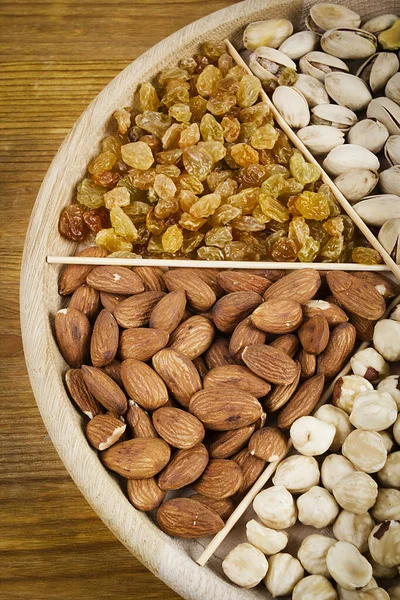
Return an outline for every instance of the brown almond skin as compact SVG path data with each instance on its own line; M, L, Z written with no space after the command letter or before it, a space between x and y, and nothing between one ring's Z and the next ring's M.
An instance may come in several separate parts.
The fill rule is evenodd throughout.
M345 310L369 320L378 320L383 314L385 310L385 301L382 295L377 291L375 287L365 279L358 278L348 273L341 271L335 271L327 274L327 281L331 292Z
M225 293L218 281L219 270L214 268L185 268L186 272L191 272L201 279L204 282L212 289L218 299L220 297Z
M262 297L255 292L236 292L228 294L217 301L213 309L213 320L216 327L224 333L231 333L239 323L253 312L255 308L262 303Z
M235 430L218 433L209 447L210 457L213 458L229 458L235 454L245 446L255 430L255 424L247 426Z
M278 337L274 340L269 343L269 347L270 346L279 350L280 350L292 358L293 358L297 351L299 347L299 340L296 334L286 334Z
M199 315L191 317L180 324L171 335L169 346L173 349L188 357L191 361L205 352L210 346L214 338L215 330L213 324L206 317Z
M129 479L144 479L152 477L161 471L169 462L171 453L169 445L163 440L159 438L137 438L116 444L102 453L101 458L106 467Z
M151 419L147 412L132 400L129 400L128 406L128 410L125 416L126 421L131 430L134 437L137 438L157 438L158 436Z
M120 388L124 389L124 387L121 375L121 363L118 359L114 359L110 364L106 365L101 369L117 383Z
M87 388L82 373L81 369L71 369L65 373L65 381L69 394L83 413L91 419L95 416L103 413L101 406Z
M182 354L170 348L165 348L154 355L152 359L152 363L155 370L164 382L177 401L184 406L188 408L191 397L202 388L202 383L196 368L190 360Z
M252 346L247 346L242 353L242 358L249 369L259 376L272 383L281 384L289 384L294 380L297 374L297 367L295 362L286 354L280 350L267 345L256 345Z
M211 459L208 464L207 467L200 478L191 486L196 492L213 498L220 499L230 497L235 494L243 483L243 475L241 467L234 460L220 459Z
M70 308L74 308L86 315L89 320L93 319L98 314L100 307L100 296L98 291L85 284L83 284L75 290L70 300L68 307Z
M218 366L233 364L235 364L235 360L231 355L229 349L229 339L221 337L217 337L205 353L204 358L206 365L210 370Z
M288 272L284 270L274 269L234 269L235 272L240 273L248 273L263 277L267 279L273 283L278 280L284 277Z
M306 380L298 389L295 394L279 413L277 421L278 427L282 429L289 429L294 422L294 421L303 416L306 416L310 414L317 404L321 396L323 390L325 379L323 375L319 374Z
M161 530L173 537L194 539L214 535L223 528L224 522L218 514L205 505L190 498L174 498L163 503L159 508L157 512L157 522Z
M197 370L202 381L208 372L208 369L202 356L196 357L198 358L193 359L193 363Z
M102 367L111 363L114 359L118 350L119 338L119 330L117 322L111 313L107 310L103 309L98 316L95 322L92 333L90 348L91 361L94 367Z
M349 319L347 314L337 305L327 301L328 300L320 301L314 301L314 300L306 303L302 306L304 318L305 320L309 319L314 316L319 315L323 315L328 323L329 326L333 326L339 324L347 322ZM316 307L313 302L323 302L324 309Z
M301 368L301 380L307 379L314 375L317 367L317 359L316 355L308 353L302 348L298 355L298 360L300 364Z
M142 281L146 291L157 291L166 292L166 287L163 278L164 271L159 267L140 266L136 266L131 269L140 277Z
M189 272L185 269L178 269L170 270L163 275L164 280L167 287L170 292L177 290L184 290L186 293L188 303L190 307L199 312L203 312L207 311L213 306L216 301L216 297L215 293L210 286L195 273Z
M62 295L70 295L79 287L84 284L89 273L95 267L92 265L67 265L61 275L59 282L59 293ZM80 257L105 258L108 253L103 249L97 246L91 246L79 252L76 256Z
M195 494L190 497L193 501L194 500L215 511L225 522L233 512L235 507L231 499L228 498L218 499L208 497L201 494Z
M229 343L229 352L236 360L240 360L244 348L249 345L260 345L265 343L266 339L266 333L260 330L254 325L250 316L238 323L231 336Z
M263 295L268 288L272 285L271 281L265 278L252 273L233 271L223 271L218 274L217 279L219 284L226 293L241 291L251 291Z
M292 299L301 304L311 300L316 294L321 284L321 279L319 274L316 270L310 269L302 269L291 273L278 280L268 288L264 295L264 301L274 298L281 299Z
M124 386L130 398L131 398L146 410L154 410L165 404L168 399L168 393L164 382L154 370L144 362L133 359L128 359L122 362L121 369L121 374Z
M182 449L177 452L167 466L160 474L158 478L158 485L163 490L173 490L180 489L192 483L202 475L209 461L209 455L206 447L202 444L198 444L190 449Z
M331 378L337 375L352 351L354 347L356 339L356 329L351 323L345 323L335 327L331 333L328 345L324 352L318 357L317 364L317 372L323 374L327 378Z
M279 385L275 386L273 390L267 396L263 403L265 409L267 413L274 412L278 410L288 402L297 389L300 378L301 372L301 368L299 362L295 360L297 367L297 373L296 377L292 383L287 385Z
M303 315L301 305L293 299L274 298L263 303L252 313L251 318L254 325L263 331L273 334L286 334L295 331L301 324L303 320Z
M100 298L102 306L113 314L118 305L123 301L127 299L127 297L119 294L113 294L105 292L100 292Z
M86 427L86 436L90 444L98 450L102 451L110 447L117 442L126 430L126 425L117 418L108 414L99 414L89 421Z
M75 368L80 367L88 355L90 342L91 328L88 318L82 313L74 308L67 308L57 312L55 319L55 330L58 347L64 359L70 367Z
M222 384L225 384L235 386L239 389L246 391L250 393L257 398L260 398L264 396L269 392L271 388L270 384L256 375L246 367L239 365L226 365L222 366L216 367L208 372L204 379L203 384L204 388L217 387Z
M247 447L243 449L232 458L241 467L243 474L243 480L241 485L233 499L235 501L239 501L243 495L255 482L264 470L266 466L266 462L263 460L251 454Z
M262 413L262 406L254 396L235 387L226 385L222 385L218 388L211 388L200 391L193 395L190 401L189 409L208 429L216 431L226 431L240 428L255 423L260 417Z
M144 286L140 277L128 268L120 266L97 266L91 270L86 279L87 284L100 291L117 294L126 295L136 294L144 291Z
M170 334L174 331L181 321L185 312L186 304L186 293L182 290L176 290L165 295L157 304L150 315L149 326L155 329L164 330Z
M372 272L366 271L368 272L354 272L354 276L359 278L364 279L374 286L381 295L386 299L391 298L395 296L399 293L399 287L394 281L390 279L386 276L381 273Z
M160 329L149 328L130 328L122 331L120 338L119 352L122 360L131 358L145 362L149 360L155 354L167 345L169 340L169 333Z
M152 478L142 479L129 479L127 482L127 491L129 499L133 506L139 510L146 511L150 511L158 508L163 501L167 493L158 486L156 479L153 476Z
M164 292L148 291L127 298L118 304L114 311L114 315L119 325L124 328L139 327L146 325L149 323L150 316L156 304L163 298L165 294Z
M114 411L120 414L124 414L127 409L127 400L124 393L114 380L100 369L83 365L81 369L84 380L87 387L100 404L108 410Z
M152 416L153 424L158 434L172 446L181 449L188 449L200 443L203 439L205 435L204 427L200 420L193 415L181 409L172 407L162 407L155 411Z
M301 327L298 332L299 339L304 349L307 353L317 355L324 351L329 341L330 332L328 323L323 315L315 315L306 321Z
M368 342L372 341L373 337L374 328L377 321L372 321L356 315L350 313L350 323L354 326L356 330L357 336L361 341Z
M277 460L286 454L288 447L288 440L278 427L264 427L264 428L257 430L250 439L248 446L251 455L253 455L267 462L272 462Z

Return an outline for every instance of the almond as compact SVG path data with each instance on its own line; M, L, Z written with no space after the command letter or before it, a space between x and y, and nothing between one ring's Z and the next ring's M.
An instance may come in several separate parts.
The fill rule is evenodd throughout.
M317 359L316 355L308 353L302 348L298 355L298 360L300 364L301 370L301 379L307 379L312 376L313 376L316 370L317 366Z
M218 499L208 497L201 494L193 494L190 498L200 503L216 512L225 522L234 511L234 505L231 499L228 498Z
M323 315L330 326L331 326L347 322L349 320L347 314L337 305L325 300L311 300L302 305L304 318L305 320L317 315Z
M289 384L294 380L297 374L297 367L295 362L286 354L280 350L267 345L253 345L245 348L242 354L242 358L246 365L256 374L272 383L281 384Z
M140 327L148 324L152 311L157 303L165 296L165 292L149 291L132 296L120 302L114 311L114 315L119 325L125 328Z
M181 538L199 538L214 535L223 528L224 522L218 514L205 505L190 498L174 498L163 503L157 511L157 523L162 530L169 535Z
M75 290L70 300L68 307L70 308L74 308L78 310L87 316L89 320L96 316L99 311L100 307L100 299L99 292L93 288L85 284L83 284Z
M247 273L256 275L264 278L268 280L273 283L278 280L284 277L288 272L284 270L274 269L234 269L235 272L240 273Z
M203 312L208 310L213 306L216 301L216 297L215 293L208 284L203 281L197 274L182 268L169 271L163 275L166 285L169 291L182 290L186 292L187 299L190 307L199 312Z
M199 375L193 363L184 355L169 348L165 348L153 356L152 362L155 370L165 383L178 402L188 408L191 397L202 388L202 383Z
M110 364L106 365L101 369L116 382L121 389L125 388L124 387L121 375L121 362L115 359Z
M102 413L102 409L97 401L87 388L80 369L71 369L65 373L65 382L70 395L82 412L91 419L95 416Z
M264 396L270 391L271 387L269 383L257 376L244 366L238 365L225 365L223 366L216 367L208 372L204 379L204 388L217 387L222 384L226 384L237 387L238 389L246 391L250 393L257 398L260 398Z
M356 339L356 331L354 326L349 323L344 323L337 326L332 330L327 348L325 350L318 358L317 365L317 372L322 374L329 378L334 377L340 370L348 358L354 347Z
M253 434L249 442L248 448L251 454L267 462L273 462L284 456L288 448L288 440L278 427L265 427L260 429Z
M299 340L296 334L286 334L278 337L275 340L271 341L269 345L272 347L282 351L290 357L293 358L297 351L299 346Z
M318 272L312 269L302 269L291 273L285 276L274 283L267 290L264 295L264 300L277 299L292 299L301 304L304 304L313 298L317 292L321 284L321 280Z
M252 273L233 271L223 271L218 274L217 279L219 284L226 293L241 291L251 291L263 295L266 290L271 286L272 282L263 277Z
M213 340L215 331L212 323L206 318L200 315L196 315L184 321L172 334L170 340L170 347L175 350L186 356L191 360L198 357L206 351L210 346Z
M100 292L100 300L103 307L113 313L117 307L122 301L127 299L127 296L117 294L113 294L105 292Z
M282 334L289 333L296 330L301 324L303 320L302 308L300 304L294 300L290 299L274 298L263 303L255 309L251 316L252 321L254 325L263 331L273 334Z
M307 353L317 355L324 351L328 344L330 332L328 323L323 315L315 315L306 321L301 327L298 332L299 339L304 349Z
M124 360L131 358L146 362L155 354L167 345L169 340L169 334L165 330L150 328L130 328L123 331L120 337L120 347L119 349L121 357Z
M208 429L218 431L225 431L240 428L255 423L260 417L262 413L262 406L254 396L235 387L226 385L222 385L218 388L211 388L200 391L193 395L189 405L189 409Z
M58 347L65 361L73 368L80 367L89 353L91 329L88 318L82 313L74 308L66 308L58 311L55 318L55 330Z
M202 475L209 461L209 456L206 447L202 444L198 444L190 449L182 449L177 452L169 463L159 476L158 480L158 484L162 490L173 490L180 489L192 483Z
M374 286L377 291L386 299L391 298L395 296L399 293L399 287L394 281L390 279L386 276L381 273L371 272L354 272L354 276L359 278L364 279Z
M208 372L208 370L203 358L200 356L193 360L193 363L197 370L201 379L202 381Z
M154 410L165 404L168 399L168 393L165 384L159 375L149 366L144 362L134 359L128 359L122 362L121 369L121 374L125 389L130 398L136 402L142 407L147 410Z
M167 407L163 407L155 411L152 416L153 424L158 434L172 446L177 448L186 449L191 448L203 440L205 433L203 425L195 416L179 408Z
M235 496L234 500L239 500L244 493L254 484L266 467L266 462L263 460L255 456L250 454L248 448L245 448L232 458L241 467L243 475L243 481Z
M136 266L131 269L135 273L140 277L142 281L146 291L157 291L166 292L166 287L163 278L164 271L159 267L140 266Z
M144 511L150 511L158 508L163 501L167 493L159 487L154 477L144 479L129 479L127 483L127 491L129 499L135 508Z
M170 334L174 331L181 321L185 312L186 304L186 293L182 290L178 290L166 294L157 304L152 311L149 322L150 327L157 329L164 330Z
M241 358L242 352L246 346L264 344L266 339L266 333L260 330L253 324L251 316L249 316L238 324L232 333L229 345L229 353L239 361Z
M355 327L357 336L359 339L365 342L370 342L373 338L374 329L376 322L350 313L350 323Z
M234 460L220 459L211 459L205 470L199 479L191 487L197 492L204 495L218 499L230 497L237 492L243 481L243 475L241 467Z
M115 357L118 348L119 338L119 330L117 322L111 313L107 310L103 309L98 316L94 325L91 339L90 350L91 360L94 367L101 367L111 363Z
M236 292L228 294L223 297L216 302L213 309L213 318L215 326L221 331L225 333L229 333L233 331L238 324L245 318L250 315L253 311L262 302L262 298L258 293L245 291L246 292Z
M114 380L100 369L83 365L81 368L83 377L86 385L89 390L98 401L103 406L108 410L114 411L121 415L127 411L127 401L124 393Z
M142 281L138 275L126 267L118 266L100 266L92 268L85 281L92 287L100 291L117 294L126 295L136 294L144 291L144 286Z
M217 298L221 297L224 293L224 291L220 285L218 281L219 270L212 268L186 268L186 272L192 272L208 285L214 292Z
M102 459L106 467L129 479L146 479L152 477L158 473L168 464L171 454L169 445L163 440L159 438L137 438L116 444L102 453Z
M101 451L105 450L117 442L126 430L126 425L119 420L119 419L109 415L99 414L89 421L86 427L86 435L89 442L92 446Z
M287 403L290 399L296 390L300 379L300 365L296 360L297 372L296 376L294 380L291 384L285 385L277 385L268 395L264 402L265 409L268 413L276 411Z
M365 279L358 278L348 273L341 271L334 271L327 274L327 282L332 293L343 308L361 317L371 320L378 320L383 314L385 310L385 301L382 295L378 292L374 286Z
M294 395L279 413L277 421L278 426L282 429L289 429L295 420L296 420L302 416L306 416L310 414L317 404L322 393L325 379L323 375L319 374L306 380L298 389Z
M223 432L216 435L213 442L209 445L209 450L211 458L229 458L235 454L244 447L255 430L255 425L250 425L235 430Z
M135 402L133 400L129 400L128 410L125 416L127 422L135 438L157 438L158 436L151 419L147 412L143 409Z
M67 265L61 275L59 282L59 293L62 295L69 295L71 294L86 281L86 277L94 267L93 265ZM107 252L103 249L97 246L92 246L81 250L83 251L78 252L76 256L80 257L103 258L107 256Z
M229 340L225 338L221 337L217 337L206 352L204 356L205 362L208 368L211 369L219 366L231 364L236 364L230 353L229 348Z

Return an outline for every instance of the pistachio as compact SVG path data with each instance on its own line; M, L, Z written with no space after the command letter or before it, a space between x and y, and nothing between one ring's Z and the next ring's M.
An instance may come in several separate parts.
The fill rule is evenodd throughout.
M385 88L385 95L390 99L396 103L400 105L400 72L393 75L388 81Z
M256 48L249 58L249 66L252 72L265 84L277 86L279 76L284 69L291 69L294 73L296 70L296 64L282 52L278 50L263 46L261 46Z
M277 48L293 33L293 25L288 19L269 19L267 20L254 22L247 25L243 35L243 43L248 50L254 50L261 46L265 46L273 48Z
M314 156L326 154L336 147L344 144L344 133L339 129L324 125L312 125L300 129L297 133L298 136L304 144L311 152Z
M294 34L289 37L280 45L279 50L284 53L293 60L297 60L309 52L313 51L317 47L319 39L318 35L314 32L310 31L302 31Z
M389 133L385 125L376 119L363 119L354 125L349 132L347 139L348 143L362 146L374 153L377 153L381 151L389 137Z
M321 39L321 47L326 52L341 59L360 59L368 57L376 52L377 44L377 38L372 34L357 28L345 27L333 28L325 33Z
M400 106L389 98L381 97L377 98L374 98L370 103L367 109L367 118L375 118L385 125L388 130L390 135L396 135L400 134Z
M318 125L328 125L346 132L350 130L352 126L356 124L358 119L356 114L354 112L347 108L331 104L320 104L311 109L312 114L311 123Z
M333 175L337 176L344 172L354 168L365 168L373 170L378 170L380 165L379 160L372 152L361 146L350 144L345 144L347 145L337 147L330 151L330 152L323 162L323 168Z
M380 227L388 220L393 219L400 218L400 196L392 194L379 194L381 195L371 196L365 198L354 206L355 210L364 221L368 225Z
M332 72L348 72L349 68L345 62L338 58L329 54L319 51L312 51L303 56L300 60L299 64L301 73L303 73L315 77L322 82L324 82L326 74Z
M378 235L378 239L382 245L389 254L393 254L396 262L400 262L400 247L399 243L400 235L400 218L391 218L383 224L380 230Z
M311 30L322 33L333 28L342 26L353 27L359 27L361 22L361 18L358 14L347 7L328 3L313 4L310 10L310 14L306 22L306 26Z
M348 73L343 73L337 72L335 73L328 73L325 78L325 88L330 97L338 104L354 111L359 111L365 109L372 99L372 96L365 82L360 78Z
M308 126L310 119L310 113L307 101L301 92L297 88L286 86L280 86L273 92L272 100L275 106L281 114L289 126L294 129L298 129Z
M378 37L378 40L384 50L396 50L400 49L400 19L398 18L393 24L390 28L380 33Z
M357 76L361 78L371 89L374 93L384 88L390 79L399 70L399 59L394 53L380 52L373 55L366 60L357 72Z
M310 108L312 108L320 104L329 104L330 101L324 85L320 80L313 76L302 73L297 75L297 79L293 86L301 92L302 92L307 101Z
M381 172L379 184L381 189L382 193L387 194L398 194L400 189L400 165L395 165Z
M369 195L374 189L378 183L379 179L378 171L368 169L359 168L355 169L351 169L337 176L334 181L335 184L347 199L349 202L354 203Z
M392 166L400 164L400 135L391 135L388 139L385 145L384 150L385 156L388 161Z
M361 28L365 31L367 31L376 35L390 28L397 20L399 16L392 14L384 14L373 18L364 23Z

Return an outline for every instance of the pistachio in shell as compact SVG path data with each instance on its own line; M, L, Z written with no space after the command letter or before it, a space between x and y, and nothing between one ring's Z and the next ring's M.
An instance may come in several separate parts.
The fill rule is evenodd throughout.
M386 85L385 90L385 96L390 99L394 102L400 105L400 72L397 72L390 78Z
M325 125L311 125L300 129L297 133L298 137L314 156L326 154L336 147L345 144L344 132L339 129Z
M388 138L384 148L384 153L387 160L390 164L392 166L400 164L400 135L393 135Z
M310 108L312 108L320 104L329 104L330 100L324 85L321 81L314 77L306 74L299 73L296 81L293 86L303 94L307 101Z
M347 138L348 143L362 146L374 153L377 153L381 151L389 137L389 133L385 125L376 119L363 119L354 125L349 132Z
M321 34L330 29L338 27L359 27L361 22L361 17L355 12L345 6L342 6L330 3L315 3L310 10L310 14L306 20L306 24L307 28L320 34Z
M317 125L328 125L346 132L348 131L357 123L358 119L356 114L348 108L332 104L323 104L315 106L311 110L312 114L311 123Z
M376 186L379 180L379 175L377 171L361 168L356 169L351 169L341 174L335 178L334 182L349 202L353 203L360 200L371 193Z
M321 51L312 51L305 55L300 60L299 65L301 73L303 73L315 77L322 82L324 82L326 74L330 72L334 72L338 71L343 72L348 72L349 68L346 63L339 58L336 57Z
M301 92L295 88L287 86L280 86L273 92L272 100L275 106L281 114L289 126L294 129L298 129L307 126L310 120L310 113L307 101Z
M323 168L329 173L335 176L337 176L351 169L358 168L365 168L373 170L379 170L380 164L379 159L371 152L361 146L350 144L345 144L347 145L335 147L327 156L323 163Z
M395 165L381 172L380 177L380 187L381 191L385 194L393 194L397 195L400 191L400 165Z
M319 37L314 31L302 31L294 34L289 37L280 45L279 50L293 60L297 60L306 54L314 50L318 45Z
M373 99L368 106L366 114L367 118L376 118L387 127L390 135L400 135L400 106L389 98L383 97L379 97Z
M377 38L372 34L356 28L343 28L336 28L326 32L321 39L321 47L326 52L341 59L348 60L367 58L376 52L377 44Z
M396 74L399 68L399 60L396 54L388 52L380 52L371 56L365 61L357 72L357 76L361 78L371 89L374 93L384 88L385 86L392 76Z
M393 194L381 194L373 196L367 197L355 204L354 208L359 215L367 225L381 227L387 220L400 218L400 196Z
M386 30L390 28L397 20L399 16L392 14L384 14L373 18L364 23L361 27L364 30L377 35Z
M325 78L325 88L330 97L338 104L354 111L359 111L365 109L373 98L365 82L360 78L348 73L328 73Z
M264 46L274 48L278 48L293 32L293 25L288 19L269 19L248 24L243 35L243 42L246 49L252 51L259 47Z

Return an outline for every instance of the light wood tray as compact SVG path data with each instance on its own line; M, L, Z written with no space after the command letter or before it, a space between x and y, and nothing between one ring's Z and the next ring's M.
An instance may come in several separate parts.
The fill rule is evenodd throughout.
M249 22L272 17L285 17L301 28L312 3L295 0L247 0L203 18L174 34L145 53L120 73L97 97L82 115L62 145L51 165L39 192L31 218L24 249L21 280L21 324L27 366L32 386L40 412L54 444L69 473L88 501L104 522L130 551L148 568L184 598L194 600L240 600L269 597L265 589L243 590L231 585L222 575L221 560L232 545L243 539L243 525L239 524L209 562L207 567L201 568L194 561L206 546L207 540L192 541L172 539L159 530L147 515L136 510L129 502L118 480L103 467L95 452L86 441L83 430L83 420L71 403L64 388L63 377L66 367L53 339L52 322L62 300L56 291L60 266L46 263L46 256L67 256L74 253L75 245L58 236L57 226L60 210L71 202L74 188L83 177L89 160L97 154L100 140L109 133L110 117L116 109L131 104L134 91L141 82L151 79L159 70L176 64L180 58L194 54L203 41L229 39L234 43L239 41L244 27ZM386 0L366 2L362 0L346 0L345 4L360 13L364 20L378 14L398 11L398 0Z

